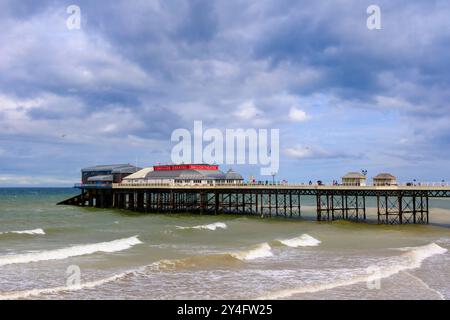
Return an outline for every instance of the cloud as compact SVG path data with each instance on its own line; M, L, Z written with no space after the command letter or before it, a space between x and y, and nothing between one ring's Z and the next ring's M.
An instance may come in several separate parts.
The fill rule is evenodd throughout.
M256 108L254 102L252 101L247 101L240 105L236 111L232 114L239 120L249 120L254 118L258 116L262 113L262 111Z
M0 149L9 151L0 157L0 174L54 177L77 177L81 166L103 162L133 161L136 157L148 163L170 161L170 133L177 128L192 128L193 120L202 120L205 126L214 128L255 127L279 128L287 157L281 160L280 168L289 167L289 159L323 159L311 171L326 163L327 167L339 166L342 158L357 162L362 159L373 165L385 160L403 170L406 156L413 151L416 157L410 161L420 168L434 168L448 157L450 148L450 92L449 43L448 39L450 3L444 0L391 2L382 0L378 3L382 11L382 30L371 31L366 28L366 8L370 3L354 0L341 0L332 2L273 0L243 2L239 0L219 1L139 1L131 5L126 1L116 1L114 6L81 0L82 25L80 30L68 30L65 23L67 2L59 1L23 2L7 0L0 3L0 28L7 31L0 35ZM286 169L286 176L295 174Z
M297 145L297 146L287 148L283 151L289 157L297 159L340 159L345 158L349 159L352 158L356 159L362 157L362 155L354 155L335 151L327 150L319 146L310 146L306 145L302 146Z
M46 185L63 185L67 186L73 185L74 182L73 179L52 177L47 176L43 176L13 175L8 175L0 174L0 185L19 186L23 186Z
M296 122L303 122L309 119L309 117L306 113L306 112L294 106L289 110L289 115L288 115L290 120Z

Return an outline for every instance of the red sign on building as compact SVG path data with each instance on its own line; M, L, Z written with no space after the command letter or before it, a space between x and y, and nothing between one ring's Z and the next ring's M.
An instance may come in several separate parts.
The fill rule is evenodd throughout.
M154 171L164 171L183 170L218 170L220 166L216 165L198 164L183 164L181 165L161 165L155 166L153 167Z

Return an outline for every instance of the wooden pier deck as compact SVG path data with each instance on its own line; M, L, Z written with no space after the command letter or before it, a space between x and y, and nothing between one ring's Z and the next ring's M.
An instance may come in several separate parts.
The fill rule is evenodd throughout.
M95 185L78 185L82 191L80 195L61 202L59 204L125 209L143 212L167 213L174 212L189 212L203 214L250 214L265 217L275 216L300 217L302 210L302 197L309 196L314 196L318 221L348 220L365 221L367 217L367 198L373 198L376 204L378 223L383 224L403 224L407 223L424 224L429 223L429 198L450 198L450 186L341 186L290 184L250 184L196 185L156 184L140 184L122 183L107 186Z

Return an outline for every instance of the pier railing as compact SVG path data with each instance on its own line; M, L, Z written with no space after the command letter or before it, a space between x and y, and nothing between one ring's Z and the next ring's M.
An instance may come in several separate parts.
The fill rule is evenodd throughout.
M73 186L76 188L82 188L86 189L93 188L101 188L105 189L112 188L112 184L111 183L95 184L89 184L77 183Z
M357 189L361 190L388 189L392 190L401 189L421 190L430 189L450 189L450 183L442 182L410 183L401 183L394 185L371 185L343 184L323 183L319 184L299 183L285 183L281 182L261 183L251 183L247 182L239 183L218 183L200 184L166 183L130 183L124 182L111 184L113 188L156 188L160 187L167 188L180 188L184 189L191 188L195 189L202 188L253 188L257 189L272 188L280 188L319 189L326 189L330 190L337 189Z

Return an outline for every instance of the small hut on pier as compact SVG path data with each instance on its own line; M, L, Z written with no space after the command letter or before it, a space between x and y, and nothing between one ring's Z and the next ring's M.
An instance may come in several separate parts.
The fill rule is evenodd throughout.
M364 174L357 172L350 172L343 176L342 179L342 185L347 186L366 186L366 177Z
M242 183L244 179L243 179L242 175L238 173L231 169L229 169L226 173L225 175L226 183L234 183L234 184L238 183Z
M373 185L376 186L386 186L397 185L397 181L396 177L389 173L381 173L379 174L373 178Z

